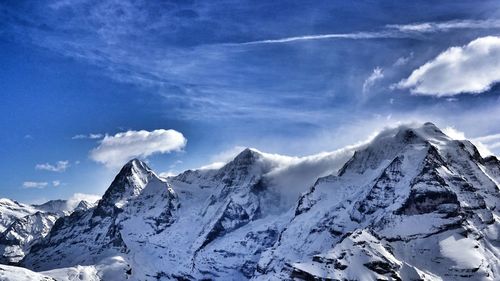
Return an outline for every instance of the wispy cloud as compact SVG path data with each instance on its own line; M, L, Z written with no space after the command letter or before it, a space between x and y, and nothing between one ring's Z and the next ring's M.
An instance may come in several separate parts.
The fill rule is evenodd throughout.
M37 164L35 167L36 170L42 170L56 172L62 172L66 171L66 169L70 167L69 161L65 160L66 161L58 161L57 163L53 164L47 163L41 164Z
M466 135L464 132L460 131L453 127L449 126L443 129L443 132L450 137L457 140L464 140L468 139L474 144L482 156L484 157L495 154L491 151L500 147L500 134L496 134L473 138L469 139Z
M84 139L99 139L104 137L104 135L99 133L95 134L91 134L93 133L89 134L79 134L72 137L73 140Z
M455 29L483 29L500 28L500 20L495 20L488 19L484 20L456 20L440 22L429 22L402 24L396 24L386 25L385 28L379 31L364 31L349 33L343 33L321 34L286 37L275 39L267 39L238 43L226 44L229 45L249 45L264 44L287 43L301 41L335 39L353 39L351 40L394 38L409 38L414 37L420 33L443 32Z
M67 205L69 209L73 209L78 206L78 205L82 200L87 202L93 204L98 201L101 197L101 196L94 194L75 193L70 197L67 200Z
M386 27L388 28L397 30L401 32L418 32L422 33L433 32L437 32L448 31L454 29L485 29L500 28L500 20L494 19L485 19L483 20L455 20L440 22L424 22L420 23L398 24L387 25Z
M491 134L493 135L488 135L480 137L474 138L474 139L478 141L485 142L500 141L500 134Z
M42 189L48 186L48 182L40 182L30 181L26 181L24 182L23 183L23 188L30 189Z
M486 135L485 136L477 137L472 139L473 142L481 143L491 151L495 151L500 148L500 133L496 134ZM494 153L489 153L492 154Z
M173 177L179 174L180 173L176 172L169 170L170 171L162 172L160 173L159 176L164 178Z
M40 46L62 55L99 67L105 74L118 81L147 88L148 92L156 93L174 106L168 111L178 118L192 120L251 118L256 119L278 119L293 122L309 122L331 120L332 110L324 106L332 103L332 97L319 89L318 85L331 83L336 85L336 90L347 92L354 89L359 92L363 79L348 89L338 89L340 83L350 83L352 77L332 78L338 74L317 69L320 75L313 75L314 63L329 54L320 52L313 58L303 58L312 53L306 45L295 53L273 53L272 60L258 50L267 45L290 44L305 42L335 40L357 40L421 38L426 34L461 29L472 29L499 28L499 20L460 20L440 22L424 22L373 26L370 30L361 29L343 33L327 32L320 34L308 34L307 30L316 30L311 26L306 26L298 33L290 34L290 29L277 29L254 19L242 23L219 18L220 10L215 13L206 5L195 2L185 6L172 4L165 8L159 1L110 1L62 0L49 3L41 2L28 13L7 7L2 27L7 27L10 35L20 41ZM299 110L290 106L296 103L294 93L310 96ZM195 16L189 19L177 16L179 12L187 9ZM286 61L297 60L298 71L292 71ZM86 134L74 136L75 139L99 138ZM322 67L327 70L333 66L326 62ZM285 83L288 79L293 79L294 83ZM332 30L338 29L333 23ZM356 65L353 69L364 67ZM297 75L290 78L292 72ZM387 77L391 75L387 69Z
M372 72L370 76L364 81L362 89L363 93L367 93L372 86L377 82L375 81L381 80L384 76L382 68L378 67L376 67Z
M253 41L246 42L240 43L233 43L223 44L228 46L235 45L247 45L266 44L283 43L287 43L301 41L317 40L334 39L351 39L355 40L360 39L369 39L392 38L399 38L408 37L403 33L388 31L381 31L377 32L366 32L344 33L322 34L287 37L276 39L269 39Z
M394 64L394 66L403 66L405 65L414 57L414 53L412 52L407 56L403 56L398 58Z

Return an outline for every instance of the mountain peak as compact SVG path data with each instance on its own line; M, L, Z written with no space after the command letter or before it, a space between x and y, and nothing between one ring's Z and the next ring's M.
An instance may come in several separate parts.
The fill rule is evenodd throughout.
M350 166L351 171L358 173L363 173L370 169L374 169L385 161L394 159L397 155L410 148L417 146L423 147L428 146L436 146L436 148L445 147L451 144L453 140L442 132L437 126L430 122L423 123L417 123L400 125L396 127L383 130L370 142L355 153L351 160L347 162L338 174L344 174Z
M423 123L425 124L418 123L406 125L401 125L394 129L400 132L406 132L410 131L416 134L420 137L427 140L430 139L436 139L449 138L434 124L430 122Z
M381 149L388 144L396 145L397 144L402 145L428 142L434 144L443 144L452 140L452 139L441 131L437 126L430 122L423 123L417 123L400 125L396 127L383 130L367 145L370 146L382 145Z
M257 150L251 148L247 148L242 151L232 160L222 167L221 170L225 170L234 168L238 168L249 167L256 163L257 160L261 159L263 155Z
M69 208L67 200L62 200L59 199L55 200L51 200L39 205L33 205L35 208L44 212L62 214L63 214L72 210Z
M154 178L158 178L154 172L141 160L134 158L125 164L115 178L99 202L94 214L99 216L104 215L109 215L114 209L116 207L120 208L129 198L139 195L144 188L148 183L148 182Z
M255 160L259 158L262 154L257 150L252 148L246 148L236 156L233 161L237 161Z
M301 159L245 148L221 169L190 171L171 179L161 180L141 160L133 159L123 167L97 207L73 214L58 221L49 234L30 248L21 264L39 271L86 264L100 268L103 258L120 256L128 265L129 279L140 280L152 278L201 280L207 278L253 280L325 279L418 280L427 278L430 271L437 280L442 276L454 280L467 276L474 280L496 280L498 254L490 249L497 236L500 165L495 157L477 160L472 145L466 141L450 139L432 123L399 126L384 130L368 144L359 147L353 157L350 150L340 161L350 159L343 168L344 173L323 178L310 187L304 177L313 177L309 171L334 162L324 160L332 154L309 157L305 161L316 162L310 166ZM407 255L414 252L422 254L417 257ZM298 190L304 191L297 201ZM463 249L464 254L453 249Z
M129 172L142 173L147 173L152 171L150 167L144 162L136 158L133 158L124 165L121 170L120 173L124 172L125 173Z

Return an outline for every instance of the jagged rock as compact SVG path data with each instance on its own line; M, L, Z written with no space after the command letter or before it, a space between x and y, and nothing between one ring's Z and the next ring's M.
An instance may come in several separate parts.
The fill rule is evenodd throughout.
M383 131L371 142L362 146L325 174L325 170L313 172L311 164L296 158L266 154L253 149L246 149L220 169L187 171L175 177L160 178L144 163L135 159L126 164L119 173L96 207L83 206L72 213L57 220L47 236L33 244L21 264L26 267L38 270L57 269L81 265L89 267L101 265L111 257L121 257L122 273L134 280L372 280L496 280L500 275L500 263L498 253L500 164L496 157L483 158L470 142L452 140L430 122L420 126L403 126ZM303 180L298 180L297 174L307 167ZM302 184L301 196L293 183ZM294 201L287 200L288 192L296 196ZM295 181L283 181L287 177L292 177Z

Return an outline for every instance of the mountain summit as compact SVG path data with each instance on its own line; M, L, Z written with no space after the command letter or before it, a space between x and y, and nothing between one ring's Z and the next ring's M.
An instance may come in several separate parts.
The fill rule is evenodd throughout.
M137 159L133 159L124 165L111 184L103 196L94 212L96 215L105 216L112 214L115 208L120 208L130 199L139 195L150 180L154 179L159 180L155 173L147 166L147 164Z
M424 280L458 280L470 278L477 280L493 280L499 275L499 259L497 249L498 237L499 177L494 173L495 165L484 165L485 161L470 142L451 139L430 122L418 127L403 126L382 132L370 144L355 153L338 174L319 179L315 185L299 199L294 218L282 233L280 241L260 260L257 272L264 279L285 279L291 276L308 279L360 279L362 275L369 279Z
M253 149L246 149L220 169L188 171L168 179L159 178L145 163L135 159L124 165L96 207L76 211L58 219L48 233L25 248L25 257L19 264L31 270L50 270L46 274L69 274L76 271L94 272L94 276L106 276L107 280L250 280L498 280L500 276L500 257L499 253L500 163L495 156L483 158L471 141L451 139L432 123L420 125L405 125L383 131L368 143L360 146L355 151L341 154L342 164L325 169L325 163L338 163L330 160L333 154L302 158L266 154ZM24 229L20 220L14 228ZM290 193L296 198L290 202Z

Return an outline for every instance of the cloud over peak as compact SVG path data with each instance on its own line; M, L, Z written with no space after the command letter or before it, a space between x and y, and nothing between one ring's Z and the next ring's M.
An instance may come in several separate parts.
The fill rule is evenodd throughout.
M426 63L412 72L408 78L401 81L396 85L397 88L408 89L415 94L437 96L451 96L463 93L471 93L476 94L484 92L488 90L496 83L500 81L500 37L495 36L479 37L464 46L458 47L452 47L441 53L434 59Z
M181 150L185 147L187 140L180 131L159 129L152 131L145 131L147 130L121 132L111 136L106 135L98 147L94 148L90 153L90 158L95 161L103 164L109 167L119 167L131 158L138 157L144 158L154 154L162 154Z

